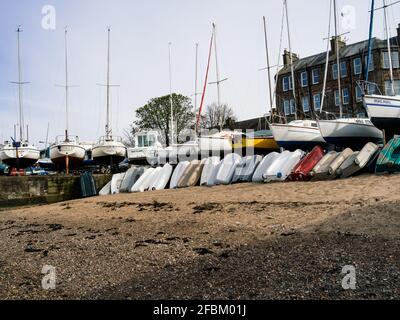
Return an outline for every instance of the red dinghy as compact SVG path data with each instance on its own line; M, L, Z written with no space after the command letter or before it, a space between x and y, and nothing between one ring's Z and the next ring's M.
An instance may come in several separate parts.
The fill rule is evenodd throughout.
M292 173L289 177L289 180L294 181L309 181L311 177L309 175L312 170L324 156L325 154L324 150L321 146L316 146L294 169Z

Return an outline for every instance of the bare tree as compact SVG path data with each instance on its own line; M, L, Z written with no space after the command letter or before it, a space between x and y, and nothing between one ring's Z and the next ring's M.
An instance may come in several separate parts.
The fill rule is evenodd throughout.
M233 109L226 104L220 105L220 106L215 103L208 106L207 107L206 111L202 117L202 127L209 129L219 129L221 132L225 128L230 127L237 119L233 110Z

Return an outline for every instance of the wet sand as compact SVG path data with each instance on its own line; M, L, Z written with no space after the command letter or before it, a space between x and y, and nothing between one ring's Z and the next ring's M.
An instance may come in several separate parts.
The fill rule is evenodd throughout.
M309 183L247 184L209 188L196 188L99 197L43 206L0 211L0 299L7 299L400 299L400 175L386 176L371 176L367 175L347 180ZM56 267L56 290L44 291L41 286L42 277L41 270L45 264ZM349 264L356 268L356 290L344 290L341 284L343 277L341 268Z

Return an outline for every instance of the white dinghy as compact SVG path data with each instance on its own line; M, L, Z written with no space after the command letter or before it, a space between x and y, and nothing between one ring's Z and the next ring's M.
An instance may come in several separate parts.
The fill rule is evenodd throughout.
M143 168L133 167L132 166L126 173L121 185L120 190L121 193L126 193L131 192L131 190L133 186L139 178L142 173L143 175L144 170Z
M280 155L280 154L276 152L272 152L265 157L264 158L256 169L252 178L252 182L256 183L260 183L264 182L264 178L263 177L264 175L272 164Z
M364 147L360 152L355 154L343 163L339 169L339 173L341 178L347 178L361 171L367 167L373 161L374 161L379 153L379 146L371 142L364 146Z
M99 192L99 196L106 196L111 194L111 185L112 181L108 182Z
M295 167L302 159L305 155L305 154L306 153L301 150L296 150L295 152L291 153L290 157L283 163L283 165L278 172L276 176L276 181L285 181L289 176L292 172Z
M170 189L175 189L178 187L178 183L179 181L186 169L190 164L190 162L188 161L182 161L184 162L179 162L175 169L171 178L170 185Z
M148 168L132 187L131 192L143 192L148 189L150 184L153 173L156 170L153 168Z
M222 159L214 168L214 170L207 183L207 186L215 186L217 183L216 179L219 171L223 163Z
M155 178L152 184L149 189L152 190L164 190L170 180L171 176L173 172L173 167L168 163L161 168L157 168L159 172L154 176Z
M355 153L354 152L352 149L348 148L347 148L336 157L330 164L328 170L330 180L331 179L335 179L337 176L337 171L344 162Z
M329 174L329 167L332 162L338 155L338 153L334 151L330 151L332 152L327 153L314 168L311 172L310 174L312 178L312 180L316 181L321 180L325 180Z
M271 182L277 179L277 175L280 171L284 164L291 156L291 152L287 151L282 152L284 153L279 154L279 155L270 166L267 170L263 176L264 182Z
M208 185L208 183L210 180L213 174L215 169L221 161L220 162L220 157L214 156L216 157L211 157L206 159L205 162L201 178L200 185L203 186Z
M230 184L235 173L235 171L242 158L241 156L235 153L234 153L227 155L222 162L220 167L216 176L216 184L219 185L226 185Z
M119 174L114 174L112 178L111 185L111 194L116 194L120 193L120 188L122 183L125 176L125 173L121 173Z
M233 178L232 183L245 182L250 182L252 179L254 173L257 168L261 162L263 158L259 155L254 155L256 156L250 156L244 157L240 163L239 164L237 168Z

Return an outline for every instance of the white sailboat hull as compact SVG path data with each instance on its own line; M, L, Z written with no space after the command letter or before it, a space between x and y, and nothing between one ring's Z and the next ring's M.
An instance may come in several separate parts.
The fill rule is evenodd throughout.
M72 166L81 164L80 163L84 160L86 151L84 147L79 145L75 143L67 142L61 142L50 147L50 157L53 163L58 166L65 166L67 156L69 161Z
M92 154L93 158L96 163L107 164L111 163L115 165L123 161L126 157L126 148L121 142L113 141L103 141L103 142L95 145L92 150Z
M323 120L319 120L318 123L322 136L327 143L343 147L351 147L355 149L361 148L369 142L380 143L383 141L383 133L371 123L366 123L364 119L349 118L351 119Z
M33 146L21 147L18 148L18 157L17 154L17 150L15 147L8 145L10 146L4 146L0 153L0 157L3 163L11 167L15 168L19 165L19 168L26 168L33 165L39 160L40 156L40 152L37 148Z
M384 130L391 129L395 129L400 130L400 96L390 96L370 95L366 95L363 100L365 108L372 123L378 128Z
M324 140L318 127L310 126L302 126L289 123L290 124L270 124L270 128L277 143L280 147L289 150L305 149L309 149L317 145L325 144L325 140Z

